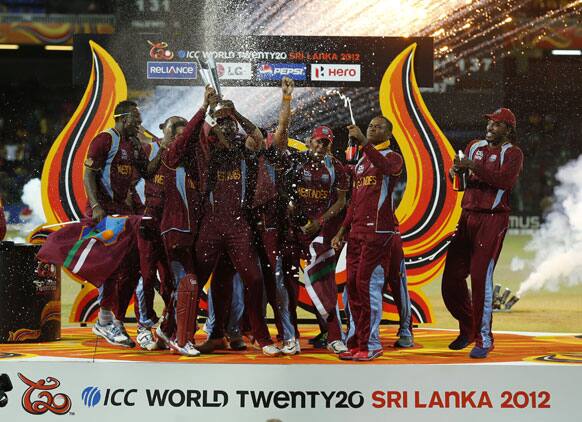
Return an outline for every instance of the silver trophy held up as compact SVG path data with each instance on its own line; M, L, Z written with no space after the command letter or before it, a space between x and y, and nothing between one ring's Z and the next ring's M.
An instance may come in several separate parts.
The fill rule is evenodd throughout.
M198 62L200 70L200 74L204 82L205 86L209 85L213 87L216 92L218 97L222 99L222 94L215 62L213 57L209 57L202 61L198 58Z
M213 57L209 57L203 60L198 59L198 62L200 70L200 74L206 87L207 85L211 86L215 91L220 100L207 114L205 120L212 128L217 124L216 119L224 116L230 114L233 108L233 105L231 101L222 99L221 86L220 86L218 74L215 61Z

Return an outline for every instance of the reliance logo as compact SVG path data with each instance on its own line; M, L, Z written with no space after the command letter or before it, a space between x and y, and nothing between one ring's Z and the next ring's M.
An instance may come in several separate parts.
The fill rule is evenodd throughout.
M311 80L316 81L336 81L359 82L361 79L361 65L357 64L311 64Z
M196 63L190 62L153 62L147 61L147 79L197 79L197 67Z

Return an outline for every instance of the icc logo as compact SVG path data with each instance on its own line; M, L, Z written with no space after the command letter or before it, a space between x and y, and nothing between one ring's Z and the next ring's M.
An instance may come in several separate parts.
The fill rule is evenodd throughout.
M89 386L83 390L82 394L82 398L84 405L90 408L95 407L100 402L101 398L101 394L100 390L96 387Z
M62 393L53 394L49 391L57 389L60 385L60 381L53 377L48 377L35 382L30 380L20 373L17 375L23 383L28 386L22 397L22 407L29 413L35 415L43 414L49 411L57 415L63 415L70 411L72 404L69 396Z
M168 61L174 59L174 53L168 49L168 44L165 42L158 42L154 43L148 40L147 43L151 46L149 54L152 59L157 60L164 60Z

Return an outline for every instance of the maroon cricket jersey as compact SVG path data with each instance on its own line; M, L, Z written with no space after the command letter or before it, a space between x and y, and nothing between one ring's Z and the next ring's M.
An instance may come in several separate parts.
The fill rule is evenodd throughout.
M134 169L141 173L147 160L145 153L141 147L135 147L129 139L120 135L115 129L111 128L104 132L98 134L91 142L84 165L100 172L97 185L97 200L107 214L130 214L134 211L126 202L134 177ZM90 207L88 203L88 211L90 214Z
M297 188L298 206L310 220L316 220L323 215L338 199L337 190L348 191L350 187L347 173L341 162L332 156L326 155L320 160L311 157L302 164L298 169ZM305 155L310 153L299 153Z
M209 126L204 122L205 114L205 109L199 109L186 126L183 132L169 145L167 158L165 162L169 166L173 168L178 167L185 157L189 157L196 169L197 184L199 191L203 193L207 191L207 185L209 174L210 154L212 138L209 134Z
M485 212L510 212L509 197L510 193L517 180L523 164L523 153L520 148L509 143L504 144L500 147L493 147L485 140L475 140L468 145L465 151L466 156L476 164L475 170L470 172L462 203L462 208L470 211Z
M159 171L156 177L158 182L162 184L163 188L163 198L160 227L161 233L167 240L170 245L188 246L193 243L196 232L199 215L201 196L196 184L194 176L182 166L174 168L169 167L163 159Z
M249 167L243 150L238 151L234 150L228 151L213 151L220 156L215 156L214 163L211 167L208 177L208 182L206 198L209 206L204 209L207 210L220 221L243 222L245 202L249 193L249 189L254 189L248 184L248 177Z
M402 171L403 161L401 155L389 149L390 141L375 146L369 143L362 148L363 155L354 168L351 199L343 225L352 235L381 234L387 234L396 232L392 195L395 184Z
M148 179L140 178L139 179L135 187L135 193L137 197L134 203L136 203L136 207L140 212L138 213L156 218L159 222L160 215L156 214L155 211L161 208L161 202L163 194L163 185L158 177L159 169L157 174ZM155 141L151 143L142 143L142 147L149 161L153 160L159 152L160 148L158 141Z

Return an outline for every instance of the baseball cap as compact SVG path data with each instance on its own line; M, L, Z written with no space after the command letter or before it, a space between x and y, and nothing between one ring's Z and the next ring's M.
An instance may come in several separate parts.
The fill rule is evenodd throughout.
M507 108L500 108L493 113L484 115L485 118L498 122L503 122L509 125L515 129L516 125L516 118L512 111Z
M315 140L320 139L327 139L331 142L333 142L334 138L333 132L332 131L329 127L325 126L319 126L314 129L312 133L311 138Z

